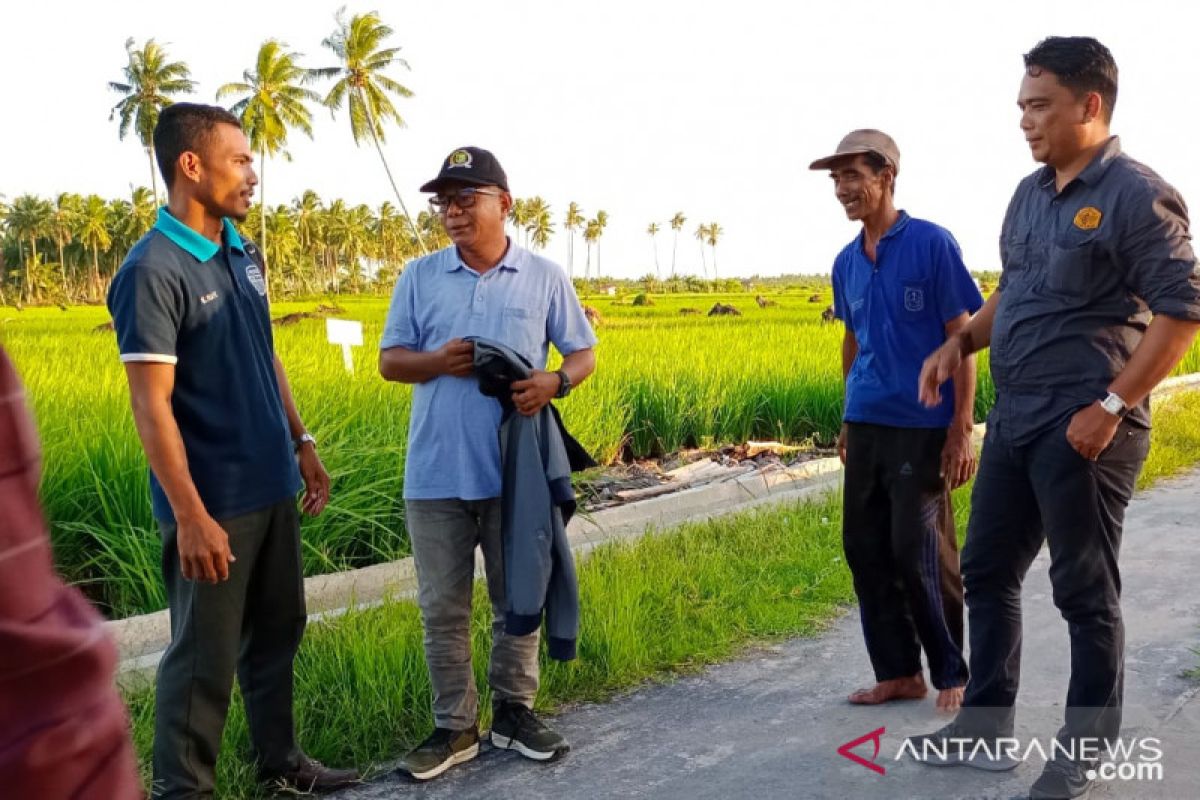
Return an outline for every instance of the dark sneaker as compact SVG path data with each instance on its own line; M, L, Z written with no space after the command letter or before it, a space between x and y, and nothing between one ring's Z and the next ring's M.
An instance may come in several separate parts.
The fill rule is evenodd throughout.
M1032 786L1029 795L1032 800L1067 800L1086 796L1095 784L1093 768L1096 766L1090 762L1064 759L1051 759L1046 765L1042 773Z
M437 728L419 745L404 756L401 769L405 770L415 779L424 781L437 777L453 766L472 760L479 754L479 737L477 725L461 731Z
M491 743L498 748L515 750L527 758L542 761L554 761L569 751L569 746L563 738L539 720L535 714L523 704L511 701L502 701L493 707L494 713L491 734Z
M907 738L908 748L918 762L932 766L966 766L987 771L1008 771L1018 766L1020 762L1010 754L1011 748L1005 746L1003 739L979 737L961 728L953 722L932 733Z
M271 790L299 794L316 794L330 792L348 788L360 782L360 774L354 769L336 769L327 767L311 757L302 754L296 767L280 773L265 773L260 775L260 781Z

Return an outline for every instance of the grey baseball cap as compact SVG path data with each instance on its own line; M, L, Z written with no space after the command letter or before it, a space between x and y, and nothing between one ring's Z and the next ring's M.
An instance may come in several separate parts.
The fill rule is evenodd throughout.
M898 175L900 153L895 141L884 132L874 129L859 129L849 133L840 141L834 154L814 161L810 165L810 170L822 170L830 168L835 162L848 156L872 153L877 154L893 167Z

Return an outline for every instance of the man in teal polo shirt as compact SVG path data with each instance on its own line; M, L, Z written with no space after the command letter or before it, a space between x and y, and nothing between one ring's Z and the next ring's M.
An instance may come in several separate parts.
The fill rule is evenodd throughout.
M843 531L844 547L859 601L863 632L877 684L849 695L851 704L873 704L924 697L927 692L920 653L925 650L940 711L954 711L960 704L968 670L963 655L963 594L949 491L969 480L975 466L971 439L975 383L974 362L965 360L932 409L918 402L916 388L923 353L947 340L983 302L962 260L959 247L948 231L895 208L894 189L900 154L892 138L877 130L857 130L844 137L834 155L812 162L811 169L829 170L837 197L849 219L863 223L860 235L839 253L833 268L834 311L845 324L842 360L845 389L844 421L838 445L845 468Z
M134 420L149 462L153 509L163 538L163 569L173 636L158 669L152 795L157 798L205 798L213 795L215 768L235 670L239 678L260 776L266 782L304 791L338 789L357 780L355 771L328 769L299 750L293 726L293 661L306 621L296 495L303 480L303 510L318 515L327 503L330 481L296 409L282 366L274 353L264 273L229 220L245 220L256 181L250 148L236 118L222 108L180 103L163 110L154 132L154 146L170 199L152 230L134 245L111 284L108 301L131 392Z

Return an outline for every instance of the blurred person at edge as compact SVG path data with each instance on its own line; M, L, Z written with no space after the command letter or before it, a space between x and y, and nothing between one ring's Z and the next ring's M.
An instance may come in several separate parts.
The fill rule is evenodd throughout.
M17 798L96 800L129 800L143 797L128 729L127 715L112 681L118 653L102 628L102 619L77 590L64 585L53 570L45 523L37 499L40 454L34 426L25 404L23 388L5 352L0 347L0 655L0 795Z

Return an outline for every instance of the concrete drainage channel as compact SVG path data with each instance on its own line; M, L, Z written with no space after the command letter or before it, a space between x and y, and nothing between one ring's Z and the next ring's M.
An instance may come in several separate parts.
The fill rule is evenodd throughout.
M598 545L618 539L634 539L688 522L700 521L761 506L774 505L812 498L837 489L843 468L836 457L808 461L794 467L761 470L720 481L586 514L578 514L568 526L568 535L576 558L583 558ZM413 598L417 589L412 557L346 572L310 577L304 581L311 622L340 614L348 608L375 605L389 598ZM118 644L121 660L121 680L126 686L153 679L153 670L170 640L168 611L162 611L105 623ZM1200 388L1200 372L1165 380L1155 392L1155 399L1180 391ZM982 424L975 426L976 440L981 439L985 428ZM477 552L477 575L482 577L482 562Z

